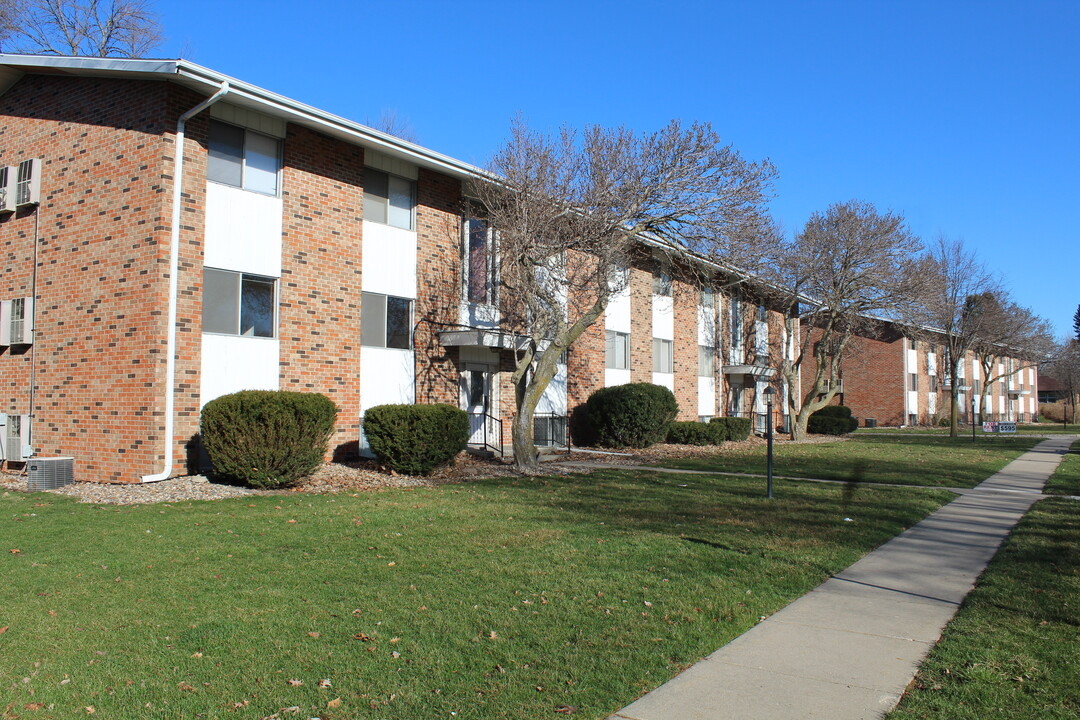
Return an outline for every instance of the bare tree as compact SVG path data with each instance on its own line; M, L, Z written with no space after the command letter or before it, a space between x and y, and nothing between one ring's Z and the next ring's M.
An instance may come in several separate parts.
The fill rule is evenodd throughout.
M795 344L780 362L781 375L787 387L792 439L804 439L809 416L829 403L839 390L840 371L852 337L871 331L882 321L907 315L913 299L919 297L922 278L921 241L906 227L903 217L890 211L881 213L870 203L855 200L831 205L824 213L815 213L793 240L785 244L776 265L775 295L787 318L787 334ZM813 378L802 377L803 363L810 356L816 363Z
M0 38L4 50L38 54L104 57L108 56L143 57L162 43L161 29L150 0L29 0L19 3L3 0L0 4Z
M921 324L930 335L943 341L945 354L946 376L958 379L960 362L979 343L981 338L992 336L991 328L994 316L992 299L1002 296L1000 282L961 240L951 240L941 236L930 252L931 265L922 311ZM959 382L953 382L950 387L950 437L958 436L959 406Z
M972 351L980 366L983 383L980 393L980 408L985 408L992 384L1020 372L1026 368L1036 366L1052 354L1054 343L1049 323L1026 308L1020 306L1009 300L990 293L984 293L979 300L983 313L980 332L972 344ZM1004 368L1000 371L995 370L999 365Z
M475 184L471 191L481 213L497 232L498 280L502 329L519 335L512 378L516 408L511 433L517 468L530 473L538 466L532 434L535 408L556 372L559 358L603 313L610 297L627 286L628 268L637 256L659 251L678 259L694 253L705 258L750 259L770 226L764 207L775 171L769 162L747 163L731 146L723 146L709 124L694 124L685 128L676 120L660 131L639 136L624 128L587 127L582 133L566 128L554 136L533 132L519 119L512 124L510 139L491 162L492 180Z
M1042 370L1046 375L1057 381L1066 396L1065 400L1071 408L1072 422L1076 423L1077 402L1080 391L1080 340L1070 339L1059 343L1051 357Z
M377 120L366 119L365 124L372 128L414 144L419 142L418 135L407 117L401 115L394 109L384 109Z

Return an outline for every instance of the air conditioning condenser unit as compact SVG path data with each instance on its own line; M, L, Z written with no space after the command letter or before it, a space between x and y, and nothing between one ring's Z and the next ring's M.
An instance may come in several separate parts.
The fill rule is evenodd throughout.
M41 491L57 489L74 482L73 467L74 457L35 457L27 461L28 473L28 491Z

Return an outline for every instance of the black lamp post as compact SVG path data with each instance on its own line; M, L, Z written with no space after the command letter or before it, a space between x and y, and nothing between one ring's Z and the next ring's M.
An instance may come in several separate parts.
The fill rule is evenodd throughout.
M766 428L767 442L767 498L772 500L773 496L773 423L773 398L775 391L771 386L767 386L763 392L766 400L767 410Z

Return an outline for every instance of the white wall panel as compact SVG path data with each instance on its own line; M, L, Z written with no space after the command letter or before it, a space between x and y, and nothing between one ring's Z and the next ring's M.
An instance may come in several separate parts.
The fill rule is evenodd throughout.
M674 340L674 325L673 298L668 296L652 295L652 337L669 340Z
M416 298L417 237L415 232L368 221L363 221L362 262L363 266L362 291L407 298Z
M628 369L619 369L605 368L605 387L610 387L618 385L627 384L631 382L631 371Z
M242 272L278 278L281 273L283 203L281 199L208 181L207 185L204 266Z
M559 364L555 375L544 392L536 408L536 413L549 413L559 415L565 415L567 411L567 366Z
M624 289L611 297L605 312L605 329L625 333L631 333L631 304L629 287Z
M280 344L277 339L208 334L202 334L200 393L200 407L220 396L243 390L279 390L280 364Z
M652 383L658 385L665 387L672 391L674 393L674 373L664 373L652 372Z
M414 351L369 347L361 347L360 390L361 413L374 406L386 404L412 404L415 400L414 368L415 362Z
M715 391L715 378L711 377L702 377L698 376L698 405L697 416L713 416L717 415L717 411Z

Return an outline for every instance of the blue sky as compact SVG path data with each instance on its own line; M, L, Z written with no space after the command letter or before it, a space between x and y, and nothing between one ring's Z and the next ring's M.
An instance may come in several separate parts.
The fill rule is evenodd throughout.
M167 39L158 55L188 59L357 121L374 120L386 109L408 119L423 145L481 166L505 138L511 118L518 112L536 128L620 124L642 131L655 130L673 119L708 121L748 159L770 158L780 171L773 211L790 233L833 202L856 198L905 214L913 230L929 241L941 234L964 239L1003 279L1016 300L1051 321L1059 335L1069 332L1080 297L1080 6L1076 0L889 2L874 0L830 1L600 2L340 1L277 2L157 0Z

